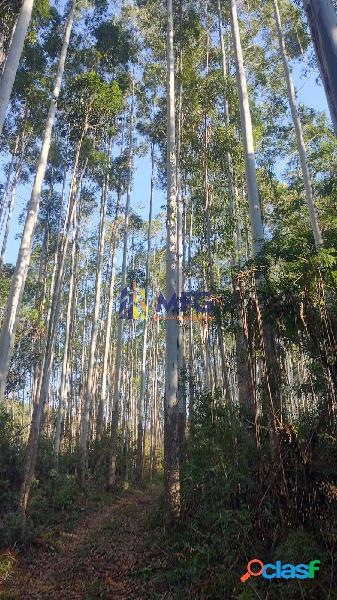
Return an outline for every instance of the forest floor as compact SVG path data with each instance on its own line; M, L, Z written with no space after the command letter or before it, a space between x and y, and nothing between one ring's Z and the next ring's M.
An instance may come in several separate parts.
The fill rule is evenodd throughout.
M92 600L96 599L117 600L136 600L167 599L172 597L167 590L165 591L155 578L155 569L148 567L159 559L158 550L154 545L156 523L161 487L157 482L142 490L130 489L111 499L111 503L99 505L95 511L81 518L71 532L61 531L57 539L51 543L36 544L15 556L13 571L0 588L0 597L4 600Z

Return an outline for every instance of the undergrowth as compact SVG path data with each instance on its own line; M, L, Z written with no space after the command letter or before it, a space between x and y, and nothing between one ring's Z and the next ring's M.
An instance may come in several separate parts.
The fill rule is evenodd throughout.
M337 578L335 568L337 553L335 544L337 531L336 522L337 495L336 478L336 446L334 438L329 439L321 429L319 414L298 422L291 431L279 429L289 495L288 502L281 494L280 477L266 451L258 460L254 435L254 425L233 411L229 413L220 402L212 409L209 395L196 399L193 419L185 446L182 473L183 516L181 525L175 530L158 534L157 547L164 557L160 568L159 580L171 590L172 597L178 599L247 600L259 598L265 600L323 600L337 598ZM278 559L284 564L307 564L312 560L321 560L320 569L314 579L274 579L269 581L261 577L252 577L244 584L239 579L246 571L247 563L255 557L265 563L275 563ZM262 429L262 447L268 448L267 431ZM256 464L270 465L258 472Z
M39 446L38 462L27 511L24 530L22 528L22 518L18 508L20 488L23 475L23 447L20 427L3 408L0 412L0 551L4 552L0 570L5 569L8 561L8 549L22 549L28 545L53 546L63 532L72 531L81 517L96 510L100 505L110 503L121 491L119 486L114 492L106 491L108 445L107 440L103 440L100 447L94 445L90 449L88 479L84 488L79 487L77 470L78 460L78 451L65 451L60 454L59 461L55 464L52 441L47 437L42 437Z

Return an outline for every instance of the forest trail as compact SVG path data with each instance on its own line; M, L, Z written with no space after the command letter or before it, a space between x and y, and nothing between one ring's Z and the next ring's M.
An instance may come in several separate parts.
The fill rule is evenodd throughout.
M41 548L26 554L23 562L18 558L15 571L0 593L0 598L7 600L79 600L110 599L122 600L160 598L167 598L166 594L155 593L154 582L144 577L141 573L155 553L151 547L151 537L153 530L151 523L155 515L161 490L160 485L154 484L144 490L130 490L117 497L111 504L105 505L99 510L85 519L72 533L63 534L55 547L47 549Z

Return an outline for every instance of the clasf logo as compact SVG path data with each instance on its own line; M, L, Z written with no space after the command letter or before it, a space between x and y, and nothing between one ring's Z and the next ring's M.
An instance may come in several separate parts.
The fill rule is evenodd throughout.
M281 578L284 579L313 579L315 576L315 572L319 570L320 560L314 560L307 564L300 564L296 565L290 564L282 564L280 560L273 564L269 563L265 564L258 559L252 559L247 566L247 572L240 577L241 581L244 582L252 576L254 577L261 576L267 579Z

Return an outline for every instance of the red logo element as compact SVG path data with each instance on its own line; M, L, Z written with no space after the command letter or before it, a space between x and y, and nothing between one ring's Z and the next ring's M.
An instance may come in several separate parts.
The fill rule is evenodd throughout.
M263 573L264 567L264 563L258 559L253 559L248 563L247 568L247 572L240 578L242 582L245 582L250 576L254 576L255 577L259 576ZM258 563L261 567L259 571L256 572L252 571L252 564L254 563Z

